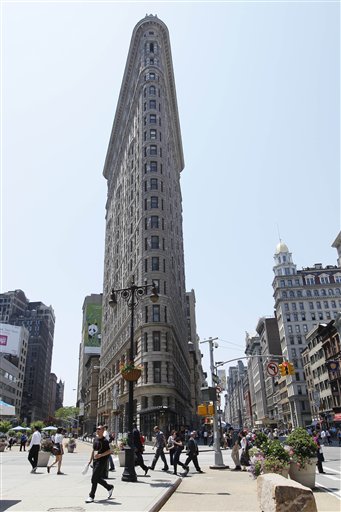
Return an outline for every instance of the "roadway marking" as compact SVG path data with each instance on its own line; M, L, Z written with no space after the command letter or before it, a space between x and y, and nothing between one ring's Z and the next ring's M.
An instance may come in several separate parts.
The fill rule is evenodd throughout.
M341 490L335 491L324 486L320 484L316 483L316 487L318 487L322 489L329 494L330 494L336 497L337 499L341 500Z
M328 467L324 465L323 467L329 471L334 472L333 474L340 474L340 471L338 471L334 468Z

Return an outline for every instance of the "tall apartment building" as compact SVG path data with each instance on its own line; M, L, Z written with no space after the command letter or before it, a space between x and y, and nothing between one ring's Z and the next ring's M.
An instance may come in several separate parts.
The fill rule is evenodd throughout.
M29 332L23 392L21 410L20 414L22 419L29 423L36 420L42 420L48 417L49 403L49 383L51 367L55 319L53 308L40 302L30 302L21 289L0 294L0 322L6 323L17 326L25 326Z
M296 372L293 376L282 377L279 381L279 394L278 413L280 421L284 426L303 426L311 423L311 414L303 368L303 363L301 355L306 346L306 334L321 321L328 322L336 317L341 307L341 268L333 265L323 267L321 263L298 271L286 244L281 241L276 247L273 285L276 315L282 352L284 359L293 362ZM334 242L336 248L338 244Z
M15 413L17 418L19 418L21 409L24 385L24 380L28 347L29 332L25 327L13 326L13 325L1 323L0 326L0 398L6 403L15 406ZM3 304L0 298L0 311Z
M180 176L184 163L169 34L166 25L154 15L148 15L134 27L103 173L108 183L106 218L101 363L102 368L99 380L99 417L112 425L112 388L118 386L122 411L122 429L127 426L128 387L120 376L118 365L129 357L130 310L124 300L120 299L114 311L109 306L110 291L130 286L133 277L136 285L156 283L160 301L153 305L147 296L142 296L136 309L134 338L136 363L143 365L143 374L135 386L134 397L135 416L143 433L150 435L155 424L159 423L164 428L188 423L190 392L190 377L186 317L186 307Z

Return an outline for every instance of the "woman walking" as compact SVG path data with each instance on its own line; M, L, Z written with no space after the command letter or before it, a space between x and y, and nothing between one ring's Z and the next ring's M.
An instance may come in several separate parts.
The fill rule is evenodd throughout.
M175 432L173 436L174 449L173 462L173 474L177 476L177 465L180 465L184 470L185 468L186 474L187 474L189 470L189 467L182 463L179 459L184 446L180 436L178 432Z
M174 434L176 433L175 430L172 430L170 435L168 438L166 447L169 452L170 461L170 465L173 465L174 449L175 448L174 441Z
M49 466L47 466L47 472L50 473L50 469L56 464L58 465L57 470L57 474L60 475L65 474L61 472L61 470L62 458L64 453L63 446L63 441L62 428L58 428L55 435L54 440L54 449L55 461Z

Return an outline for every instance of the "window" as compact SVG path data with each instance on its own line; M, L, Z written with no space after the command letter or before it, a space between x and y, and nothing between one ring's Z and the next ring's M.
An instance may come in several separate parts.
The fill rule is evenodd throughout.
M150 181L150 189L153 190L157 190L158 188L158 179L156 178L151 178Z
M149 154L152 156L156 156L157 154L157 146L155 145L151 145L150 147Z
M313 277L309 277L307 276L305 280L306 280L306 284L311 285L315 284L315 278Z
M307 333L308 331L308 325L307 324L303 324L303 329L304 333Z
M158 208L158 196L152 196L151 199L151 208Z
M317 309L321 309L321 302L319 301L316 302Z
M150 124L156 124L157 120L156 115L154 114L150 114L149 119Z
M152 266L151 270L154 271L159 271L159 257L152 257Z
M159 227L159 217L157 216L151 216L151 228L154 229L158 229Z
M159 236L151 236L151 249L159 249Z
M157 172L157 162L155 161L151 161L150 164L150 171L153 172Z
M143 369L144 383L148 383L148 363L144 363L143 365ZM148 402L148 397L147 399L147 404Z
M145 306L145 321L147 324L149 320L148 313L148 306Z
M161 335L160 331L154 331L152 332L153 342L153 351L160 351L161 349Z
M157 138L157 133L156 129L150 129L150 140L156 140Z
M149 80L155 80L155 73L149 73Z
M156 87L154 86L150 86L149 89L149 95L156 95Z
M312 295L311 290L307 290L306 293L307 297L311 297Z
M295 311L297 310L297 307L296 303L292 303L292 310Z
M304 310L304 303L302 302L300 302L299 305L300 310Z
M314 296L319 296L319 291L318 290L314 290Z
M323 284L329 284L329 276L320 276L320 283Z
M153 305L152 308L152 321L155 322L160 322L160 306L158 305Z
M144 333L144 351L147 352L148 352L148 333Z
M295 325L295 329L296 333L300 333L300 326L299 325Z
M161 383L161 361L154 361L153 364L153 379L154 383Z
M324 304L324 308L328 309L329 307L328 301L324 301L323 304Z
M293 330L292 326L290 324L288 327L288 333L291 334L292 334Z
M156 100L149 100L149 108L152 109L156 109Z
M314 309L314 305L313 302L309 302L309 306L310 310L313 310Z

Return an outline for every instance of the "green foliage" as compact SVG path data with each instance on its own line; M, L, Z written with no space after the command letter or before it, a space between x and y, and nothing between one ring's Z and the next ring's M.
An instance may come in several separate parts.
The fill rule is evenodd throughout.
M33 422L32 422L30 426L32 432L33 432L35 427L37 427L41 430L42 429L46 426L43 421L38 420Z
M11 429L12 425L13 424L9 421L5 420L1 421L0 422L0 432L5 433L9 430Z
M290 448L289 454L290 454L292 460L302 467L307 463L309 459L316 457L317 451L317 446L313 439L302 426L294 430L286 439L286 443Z
M68 420L71 418L75 418L76 420L79 414L79 408L71 406L66 406L68 407L63 407L58 409L55 413L55 417L58 419L64 420Z
M264 470L270 472L277 473L281 473L284 469L288 469L289 467L289 458L288 460L284 460L275 456L271 455L265 458L263 465Z
M279 440L274 440L269 442L268 441L266 451L264 451L266 458L267 459L271 458L278 459L284 462L284 463L288 463L290 459L289 452L284 447Z
M253 442L253 445L259 448L261 448L264 443L265 445L269 442L268 441L267 435L260 431L258 431Z

